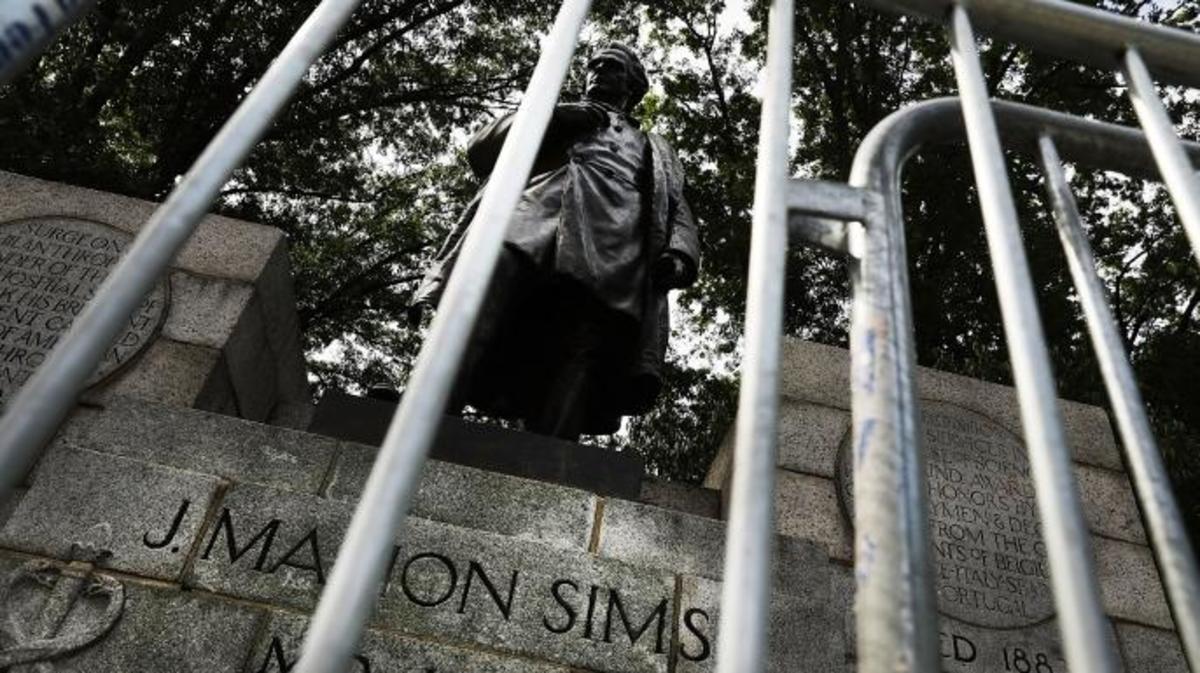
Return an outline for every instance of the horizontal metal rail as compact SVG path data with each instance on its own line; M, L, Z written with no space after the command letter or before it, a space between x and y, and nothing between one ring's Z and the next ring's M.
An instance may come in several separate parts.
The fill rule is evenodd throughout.
M379 451L311 623L294 673L342 673L350 662L366 622L373 609L430 448L445 408L501 250L505 232L530 176L538 150L557 101L590 6L590 0L564 0L548 37L468 232L435 317L412 372L408 386Z
M1107 299L1107 294L1096 270L1097 264L1083 228L1077 206L1052 137L1046 134L1040 141L1043 170L1047 180L1046 186L1073 280L1077 289L1114 413L1140 505L1145 518L1176 625L1192 671L1200 671L1200 572L1180 510L1172 496L1172 487L1148 420L1140 393Z
M94 4L94 0L4 0L0 5L0 87L8 83L17 76L52 43L57 36L82 16Z
M1041 52L1109 70L1119 70L1126 49L1133 48L1141 54L1149 68L1162 82L1200 87L1200 35L1138 20L1066 0L968 0L960 3L969 11L974 27L990 37L1031 47ZM864 0L869 4L886 10L920 17L942 25L956 3L952 0Z
M60 342L6 408L0 423L0 500L4 499L15 485L20 483L73 405L84 384L137 307L162 276L216 198L221 187L259 141L299 85L308 70L356 8L360 0L323 0L301 27L241 105L193 165L163 205L159 207Z
M717 673L764 673L767 668L767 640L775 530L774 502L780 357L783 328L783 292L788 240L788 186L793 47L794 0L773 0L770 10L768 48L756 175L746 313L745 347L736 424L731 497L726 531L725 566L717 650Z

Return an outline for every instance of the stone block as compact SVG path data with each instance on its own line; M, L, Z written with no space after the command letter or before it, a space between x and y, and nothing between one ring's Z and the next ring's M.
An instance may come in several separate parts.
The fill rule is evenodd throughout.
M850 409L850 353L844 349L788 338L783 341L781 364L782 369L780 394L786 398L846 410ZM917 376L918 398L955 404L985 414L1019 436L1023 436L1019 408L1013 388L919 366ZM1068 444L1076 461L1116 470L1123 469L1107 414L1101 408L1061 399L1060 407Z
M539 662L417 640L375 630L367 630L363 635L356 658L357 667L350 670L377 673L440 672L455 673L571 673L565 668ZM249 671L255 673L288 673L298 659L304 631L307 627L307 619L297 615L274 612L266 631L250 659Z
M720 580L723 574L726 527L723 522L637 503L614 499L606 502L603 508L597 553L603 557L617 559L635 566ZM829 557L816 545L798 539L782 536L776 539L776 572L773 583L777 590L793 593L809 592L808 585L824 576Z
M648 478L643 480L638 501L659 508L674 510L698 516L716 519L721 517L721 500L720 491L684 483L675 483Z
M857 641L856 636L856 620L854 610L856 588L854 570L852 566L835 563L830 565L830 603L834 621L842 627L842 645L841 650L845 655L848 670L853 672L852 662L856 660Z
M853 535L840 508L835 482L829 479L780 470L776 470L776 522L778 533L807 540L820 545L832 557L846 562L852 559Z
M219 350L224 348L253 298L253 288L249 284L211 277L203 277L177 271L171 274L171 295L170 310L162 331L163 336L175 341L210 347Z
M769 619L768 662L766 670L770 673L825 673L842 665L840 624L830 616L828 572L820 572L804 593L773 593ZM713 671L718 654L717 639L712 636L720 618L721 583L703 578L686 576L681 579L681 610L678 617L679 647L675 673L699 673Z
M675 586L673 577L575 551L557 550L537 544L410 517L394 553L372 624L379 627L446 641L469 643L577 667L625 673L666 673L669 658L671 610ZM350 504L236 484L227 494L203 538L187 583L216 593L306 610L313 608L350 518Z
M1147 540L1132 487L1125 473L1076 464L1075 471L1085 518L1092 533L1140 544L1147 544Z
M266 421L278 400L277 363L265 337L266 332L259 298L253 298L243 313L222 352L238 403L240 417L256 421Z
M41 180L6 172L0 172L0 210L7 220L44 216L75 217L99 222L136 235L158 207L155 203L108 193ZM173 267L197 274L231 278L251 282L257 279L273 253L284 241L283 233L274 228L215 215L208 215L201 220L195 231L173 263Z
M1093 537L1093 544L1103 603L1107 614L1113 617L1167 629L1174 629L1173 623L1152 554L1148 547L1102 538Z
M178 579L188 553L201 528L207 507L217 490L218 482L215 478L88 451L61 448L48 453L39 465L31 487L0 532L0 545L22 551L66 559L75 543L112 552L103 565L121 571L164 580Z
M1175 633L1134 624L1118 622L1115 627L1128 673L1188 673L1189 669L1179 639Z
M130 397L172 406L192 407L221 412L233 407L236 411L236 402L219 349L183 343L159 337L120 375L96 387L83 397L86 402L103 405L118 397Z
M943 672L948 673L1005 673L1022 670L1066 673L1067 669L1057 623L1053 620L1029 627L1014 629L990 629L942 616L939 631L939 650Z
M161 588L154 588L118 578L109 578L123 593L123 607L111 629L95 638L81 649L54 659L51 670L61 673L93 673L100 671L119 673L157 673L164 671L183 673L239 673L263 620L261 611L249 607ZM13 589L6 597L5 609L13 611L20 623L30 625L41 619L47 606L50 589L35 582L27 571L34 565L0 560L0 573L7 587L12 582ZM85 594L75 600L55 635L88 631L105 620L106 600ZM56 569L44 576L55 582L64 581Z
M779 423L778 465L784 469L831 478L835 476L838 450L850 427L850 413L845 410L805 403L785 398L781 400Z
M413 515L459 526L502 534L555 547L586 549L591 538L596 502L596 496L581 490L430 460L426 464L419 489L411 510ZM348 443L343 445L334 475L327 489L330 498L351 502L356 501L367 478L377 450L371 447Z
M286 240L271 255L255 284L265 324L267 342L276 364L276 386L281 403L311 405L312 401L308 381L293 281Z
M331 467L338 448L337 442L326 438L194 410L163 406L130 399L117 399L102 410L81 409L61 429L57 440L60 444L218 476L234 481L255 483L287 490L316 494Z

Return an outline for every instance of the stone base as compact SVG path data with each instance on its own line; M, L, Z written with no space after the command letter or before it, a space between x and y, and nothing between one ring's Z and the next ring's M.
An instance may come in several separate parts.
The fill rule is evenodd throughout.
M30 477L29 487L0 509L0 585L12 588L0 598L0 612L20 614L19 627L0 632L0 658L37 638L76 638L78 647L53 653L55 670L118 673L173 671L286 672L295 661L302 631L331 568L376 449L370 447L212 414L115 399L104 409L80 409L62 430ZM353 670L476 673L661 673L713 671L725 531L721 522L558 485L431 460L426 470ZM780 536L771 637L773 672L827 673L844 665L841 618L832 596L836 568L816 545ZM91 586L72 601L50 602L53 590Z
M1066 670L1040 545L1040 535L1015 389L926 368L917 368L917 392L921 405L921 434L928 471L936 579L940 598L942 659L946 671L970 673L1008 673L1017 669L1016 656L1026 657L1035 667L1040 654L1052 672ZM849 353L843 349L785 338L783 349L776 502L778 533L816 543L838 562L847 641L853 641L852 594L853 536L849 448L851 432ZM1063 400L1060 407L1099 576L1104 607L1129 673L1186 673L1187 669L1135 499L1104 409ZM733 449L730 435L711 468L706 485L728 495Z
M633 455L544 436L446 417L431 450L434 459L510 475L576 487L601 495L637 500L641 490L645 463ZM329 391L320 401L308 430L313 433L374 446L381 444L397 407L396 403L348 395L339 391Z

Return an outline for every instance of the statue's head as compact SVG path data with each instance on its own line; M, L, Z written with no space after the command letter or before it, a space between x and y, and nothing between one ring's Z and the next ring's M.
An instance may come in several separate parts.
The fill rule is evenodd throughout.
M587 63L588 73L586 87L586 98L602 101L630 111L638 104L649 88L646 72L636 53L626 45L614 43L599 50Z

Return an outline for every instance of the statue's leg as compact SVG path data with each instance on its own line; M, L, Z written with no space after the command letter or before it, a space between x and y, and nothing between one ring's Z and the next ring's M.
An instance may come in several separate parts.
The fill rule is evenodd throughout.
M603 329L597 324L595 311L580 309L591 305L574 297L568 297L558 305L560 349L555 360L555 370L549 379L549 384L539 408L527 421L526 427L531 431L573 441L577 440L586 426L597 364L604 347Z
M529 272L524 262L511 250L503 248L473 332L472 337L462 361L457 379L446 408L446 414L461 416L465 406L472 403L480 404L480 397L490 397L490 389L487 372L481 371L481 363L488 357L496 358L495 351L507 318L511 319L515 301L525 294L530 283Z

